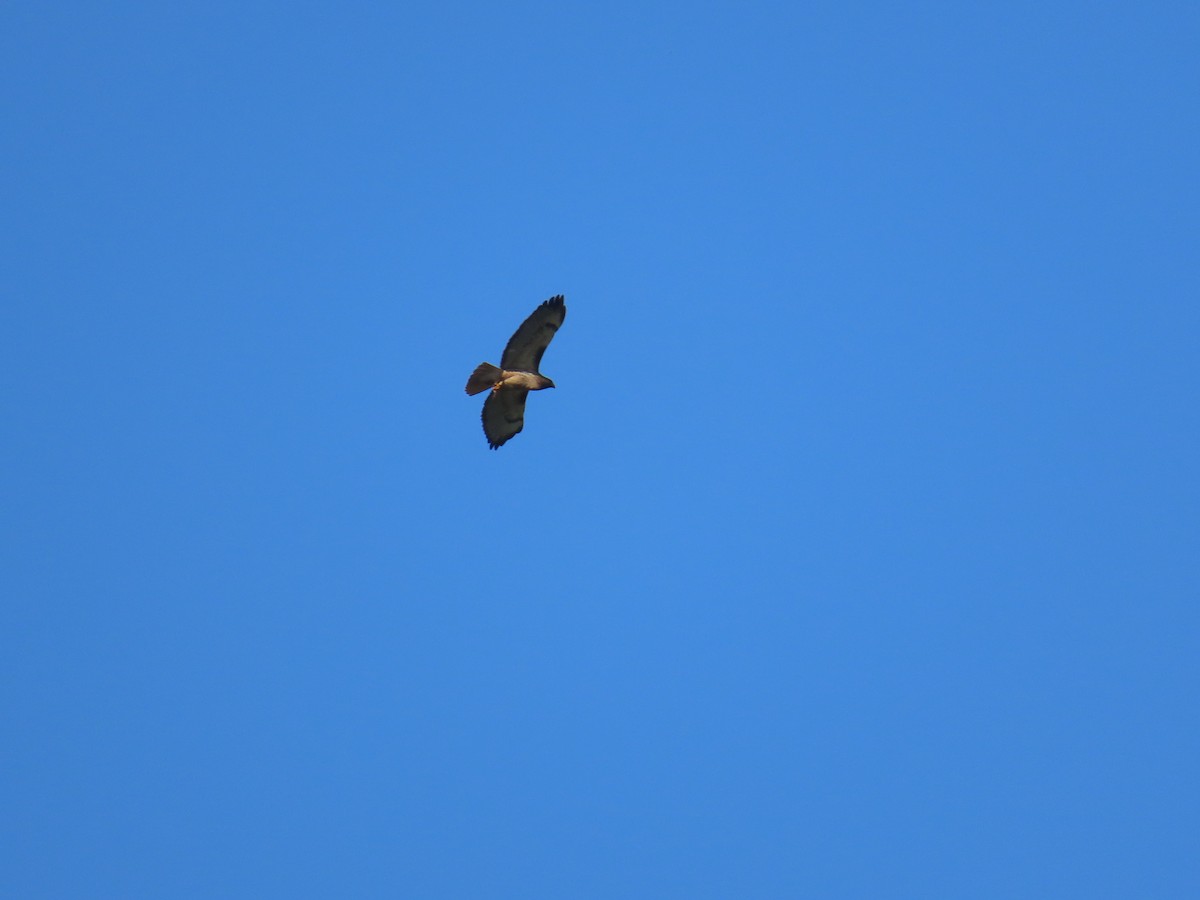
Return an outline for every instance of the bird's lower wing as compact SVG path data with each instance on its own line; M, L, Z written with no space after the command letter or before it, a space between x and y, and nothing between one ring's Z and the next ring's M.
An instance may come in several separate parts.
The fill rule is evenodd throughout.
M496 449L522 430L524 422L524 412L528 389L503 389L489 394L483 406L482 421L484 431L491 449Z

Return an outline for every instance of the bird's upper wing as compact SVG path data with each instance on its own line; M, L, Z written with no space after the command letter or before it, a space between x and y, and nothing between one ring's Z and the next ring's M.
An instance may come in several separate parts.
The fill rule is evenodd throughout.
M504 351L501 361L501 368L508 371L538 372L540 362L546 348L565 318L566 312L563 295L558 295L542 303L524 322L511 337Z
M516 388L503 388L498 391L490 393L485 401L482 412L483 429L491 449L496 449L522 430L524 421L524 412L528 390Z

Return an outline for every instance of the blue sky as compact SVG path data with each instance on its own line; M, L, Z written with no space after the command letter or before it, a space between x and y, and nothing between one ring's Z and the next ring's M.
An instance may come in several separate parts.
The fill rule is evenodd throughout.
M1198 453L1200 15L1193 4L1002 3L11 4L0 10L2 501L0 894L17 897L1194 897L1200 891ZM542 364L559 388L531 396L524 433L490 453L463 383L539 302L563 292L570 314Z

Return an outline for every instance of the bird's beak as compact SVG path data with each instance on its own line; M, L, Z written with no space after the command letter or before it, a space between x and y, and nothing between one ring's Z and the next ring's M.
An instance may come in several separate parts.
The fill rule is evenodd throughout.
M553 382L552 380L548 386L551 388L555 388L556 386Z

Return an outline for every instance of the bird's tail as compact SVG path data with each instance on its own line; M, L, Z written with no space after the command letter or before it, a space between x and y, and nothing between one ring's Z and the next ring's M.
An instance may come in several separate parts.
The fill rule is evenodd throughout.
M493 387L500 378L503 370L486 362L479 365L474 371L468 380L465 390L468 395L475 395Z

